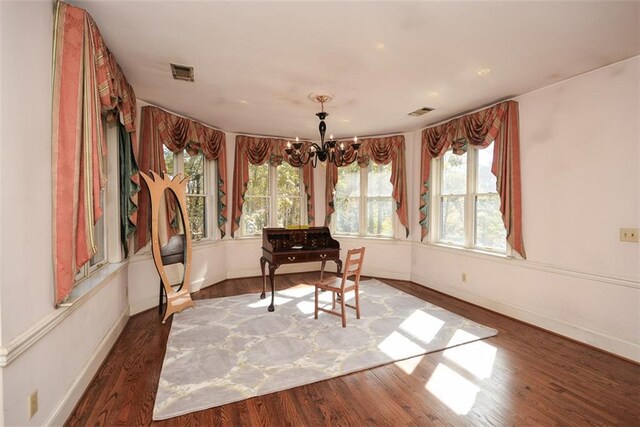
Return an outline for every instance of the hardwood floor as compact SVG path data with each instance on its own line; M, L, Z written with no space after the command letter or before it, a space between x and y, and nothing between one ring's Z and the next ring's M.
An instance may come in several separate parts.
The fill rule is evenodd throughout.
M231 425L434 425L607 425L640 426L640 366L409 282L383 279L386 283L467 318L499 330L499 334L495 337L457 347L454 352L437 352L410 359L408 365L416 365L413 370L392 364L159 422L152 422L152 411L170 323L162 325L156 309L132 317L67 422L68 426L103 425L167 425ZM247 293L258 293L261 288L261 278L231 279L194 293L194 299L212 298ZM317 280L318 272L277 276L277 289Z

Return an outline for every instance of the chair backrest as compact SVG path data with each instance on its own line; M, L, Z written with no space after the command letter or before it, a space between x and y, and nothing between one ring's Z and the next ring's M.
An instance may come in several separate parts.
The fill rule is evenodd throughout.
M363 262L365 250L365 246L360 248L352 249L348 250L347 257L343 272L342 279L341 288L344 289L346 282L348 278L353 276L353 282L358 284L360 278Z

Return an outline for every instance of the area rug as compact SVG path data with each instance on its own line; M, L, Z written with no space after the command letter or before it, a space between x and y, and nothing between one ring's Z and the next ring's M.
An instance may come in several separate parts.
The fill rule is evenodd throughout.
M276 311L268 313L269 298L262 300L255 294L196 301L196 307L174 315L160 378L153 414L153 420L161 420L370 368L496 335L497 331L469 320L391 287L373 278L360 283L361 320L356 319L354 310L348 309L347 327L342 329L340 318L321 312L318 320L313 319L314 301L314 287L302 285L277 292L275 297ZM330 307L331 292L321 294L321 302ZM347 300L352 300L354 295L346 294Z

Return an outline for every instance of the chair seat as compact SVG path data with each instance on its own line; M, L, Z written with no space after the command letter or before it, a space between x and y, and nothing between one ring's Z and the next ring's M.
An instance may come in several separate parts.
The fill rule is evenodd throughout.
M334 277L334 278L323 280L325 281L318 282L313 285L321 289L336 292L341 292L341 287L342 279L339 277ZM345 287L344 291L347 292L355 289L356 285L354 281L346 279L345 282Z

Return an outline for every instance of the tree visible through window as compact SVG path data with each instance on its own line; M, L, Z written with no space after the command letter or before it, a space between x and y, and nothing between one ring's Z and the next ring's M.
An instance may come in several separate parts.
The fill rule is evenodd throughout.
M335 211L334 216L334 230L335 234L364 236L392 237L394 226L394 204L392 196L393 188L390 181L391 173L391 164L379 165L372 162L365 169L354 163L345 167L338 168L338 180L334 200ZM365 223L365 227L360 226Z
M263 227L284 227L292 225L306 225L304 202L306 195L302 188L301 169L293 167L284 162L277 167L266 164L258 166L249 164L249 179L243 205L241 224L241 231L243 236L250 236L261 235Z
M491 172L494 143L485 149L470 148L465 154L458 155L449 150L441 159L433 160L436 164L434 171L440 171L436 188L436 195L438 202L435 208L440 212L436 217L438 222L438 232L437 241L458 246L501 252L506 252L506 233L500 211L500 199L496 189L496 178Z

